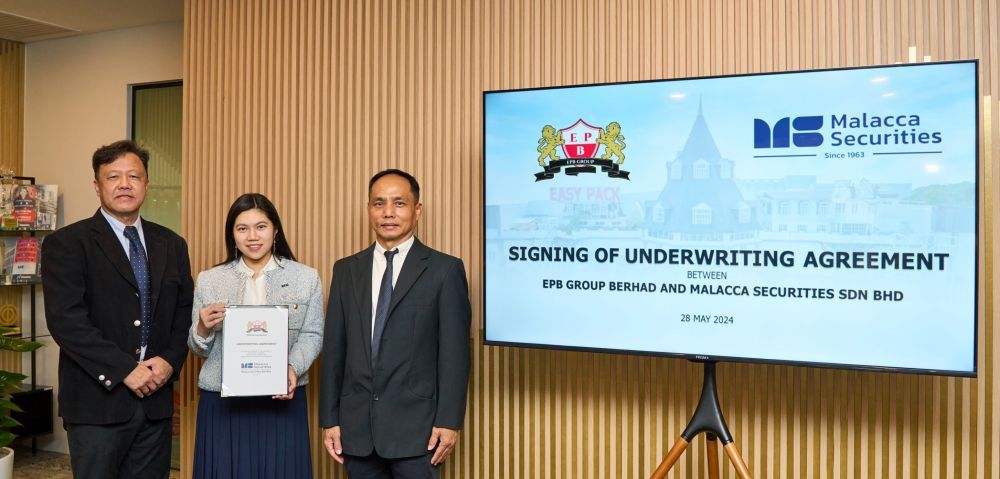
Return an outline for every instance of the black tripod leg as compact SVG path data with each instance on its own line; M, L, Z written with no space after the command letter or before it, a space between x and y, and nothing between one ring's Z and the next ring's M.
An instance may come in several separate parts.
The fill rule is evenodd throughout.
M706 446L709 453L709 477L716 479L719 475L717 441L721 441L730 460L736 469L738 476L742 479L752 479L747 466L736 447L724 419L719 403L716 386L714 361L703 362L704 374L702 394L694 414L681 436L669 451L667 455L654 472L650 479L663 479L680 456L697 435L704 432L708 435Z

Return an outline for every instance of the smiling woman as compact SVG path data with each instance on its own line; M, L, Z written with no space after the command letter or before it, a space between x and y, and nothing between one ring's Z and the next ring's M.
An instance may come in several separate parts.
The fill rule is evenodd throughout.
M252 269L255 277L269 261L272 255L275 232L274 226L265 213L259 209L253 208L240 213L235 219L235 224L233 233L235 244L243 259L244 263Z
M258 471L266 470L271 478L311 478L311 466L305 386L308 381L308 368L319 353L322 337L323 308L321 284L316 270L297 262L286 239L280 217L273 203L261 194L247 193L236 199L229 209L224 228L226 259L213 268L198 274L188 344L193 353L206 358L199 374L200 399L198 406L193 477L239 478L255 476ZM222 398L223 323L226 319L226 307L237 304L260 305L284 305L288 307L288 393L275 396L239 397ZM271 450L259 458L260 463L233 459ZM237 438L231 431L241 431Z

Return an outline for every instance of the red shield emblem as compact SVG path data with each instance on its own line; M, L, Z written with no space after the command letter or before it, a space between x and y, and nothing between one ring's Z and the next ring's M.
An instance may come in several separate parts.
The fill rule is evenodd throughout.
M601 129L588 124L584 120L580 119L571 126L560 130L561 137L564 142L562 148L566 158L592 158L596 155L599 145L597 142Z

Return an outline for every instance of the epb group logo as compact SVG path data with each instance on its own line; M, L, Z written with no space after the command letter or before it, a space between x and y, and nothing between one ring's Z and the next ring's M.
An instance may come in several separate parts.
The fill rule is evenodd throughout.
M759 118L754 119L754 149L771 148L788 148L792 143L796 147L816 147L823 144L824 138L822 134L817 132L823 127L823 116L800 116L793 119L786 117L779 120L772 125Z

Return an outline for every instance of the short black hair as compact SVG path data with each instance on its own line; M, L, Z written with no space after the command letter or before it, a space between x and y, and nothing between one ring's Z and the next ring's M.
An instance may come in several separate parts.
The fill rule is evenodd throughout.
M278 257L295 261L296 259L286 239L281 220L276 208L268 198L258 193L246 193L237 198L231 206L228 212L224 228L224 232L226 256L225 260L217 265L223 265L234 261L242 255L236 246L234 233L235 221L240 214L251 209L260 209L272 224L275 232L273 247L273 254Z
M381 178L388 175L394 175L402 177L409 182L410 188L414 196L414 201L419 204L420 194L420 187L418 182L414 176L404 171L397 169L387 169L377 173L370 179L368 187L368 194L370 195L374 184Z
M113 162L122 156L128 153L135 154L141 160L144 169L148 170L149 152L132 140L120 140L108 145L104 145L95 151L92 158L92 163L95 179L97 178L100 166L106 164Z

